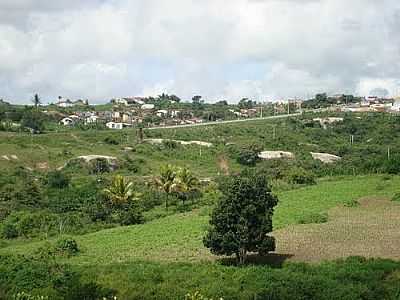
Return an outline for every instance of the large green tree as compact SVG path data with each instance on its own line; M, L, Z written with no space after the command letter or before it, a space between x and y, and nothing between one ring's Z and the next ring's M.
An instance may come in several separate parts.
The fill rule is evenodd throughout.
M222 195L211 215L209 230L203 240L204 245L217 255L236 255L239 264L244 264L248 252L258 253L264 255L271 251L275 251L275 239L267 234L272 231L272 219L274 208L277 204L278 200L272 193L267 182L266 176L255 171L246 169L238 175L224 178L220 183L220 188Z

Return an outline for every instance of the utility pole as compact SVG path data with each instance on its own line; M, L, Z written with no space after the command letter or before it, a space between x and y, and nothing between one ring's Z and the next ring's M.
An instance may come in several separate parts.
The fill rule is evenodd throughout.
M261 118L263 118L263 107L261 105Z
M273 138L275 141L276 137L276 128L274 125L273 130Z
M351 135L350 140L352 146L354 143L354 135Z
M391 152L390 151L390 147L388 147L387 152L387 156L389 161L390 160Z

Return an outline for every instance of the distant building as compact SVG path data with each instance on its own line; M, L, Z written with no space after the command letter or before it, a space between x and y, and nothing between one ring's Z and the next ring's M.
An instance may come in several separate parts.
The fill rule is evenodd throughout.
M153 110L155 107L155 105L153 104L143 104L141 107L142 110Z
M131 127L132 127L132 124L123 123L109 122L107 124L106 122L106 127L110 129L115 129L120 130L124 128Z
M91 116L86 117L85 122L86 124L90 124L97 123L99 119L99 117L95 115L91 115Z
M64 99L60 96L58 99L58 102L55 104L59 107L66 108L76 106L88 106L89 104L89 103L87 99L85 100L79 99L75 101L71 101L70 99L62 100Z
M60 124L64 125L65 126L69 126L74 125L75 122L74 121L72 118L66 117L67 118L63 118L60 122Z
M111 103L128 106L133 105L141 105L145 104L146 100L146 98L142 97L125 97L123 98L115 98L111 100Z
M73 106L73 102L70 100L69 99L63 100L60 99L56 104L58 107L65 108L71 107Z
M157 116L161 118L167 117L168 115L168 111L166 110L158 110L156 113Z

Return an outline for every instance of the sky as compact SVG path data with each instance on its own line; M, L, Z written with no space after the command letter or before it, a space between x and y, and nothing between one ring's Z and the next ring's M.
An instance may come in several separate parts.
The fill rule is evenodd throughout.
M246 96L258 101L268 101L289 98L310 98L316 93L391 96L400 96L400 1L394 0L162 0L0 0L0 97L15 103L29 103L34 93L38 93L44 103L56 102L58 96L73 99L88 98L91 103L104 103L115 97L142 96L155 96L162 93L176 94L183 99L190 99L194 95L202 95L205 100L212 102L224 99L234 103Z

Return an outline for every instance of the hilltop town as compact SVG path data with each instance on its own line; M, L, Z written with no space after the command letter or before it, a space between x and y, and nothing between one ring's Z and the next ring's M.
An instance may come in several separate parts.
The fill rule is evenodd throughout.
M176 95L163 94L156 97L130 97L114 98L101 105L91 105L87 99L69 100L59 96L56 102L47 105L41 104L40 109L43 113L53 118L55 122L62 126L103 126L110 129L120 129L138 126L143 128L152 127L187 125L204 123L257 118L286 114L300 113L306 111L352 112L356 113L371 112L386 112L396 114L400 112L400 97L389 98L374 96L362 97L340 94L329 96L325 93L318 94L312 99L306 100L292 99L258 102L244 98L236 104L232 104L225 100L209 103L203 100L201 96L195 96L189 101L183 101ZM4 114L9 114L14 110L10 108L10 104L2 100L3 107L9 105L9 109L3 109Z

